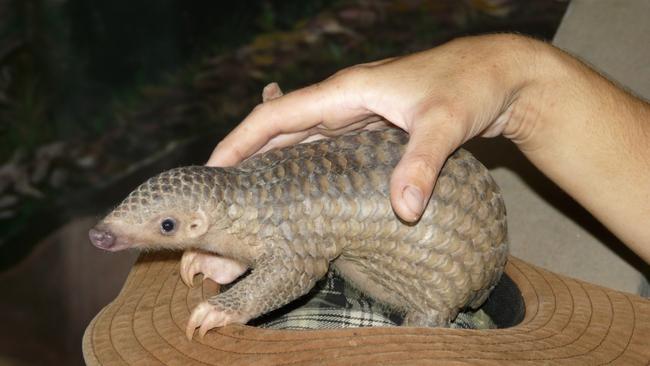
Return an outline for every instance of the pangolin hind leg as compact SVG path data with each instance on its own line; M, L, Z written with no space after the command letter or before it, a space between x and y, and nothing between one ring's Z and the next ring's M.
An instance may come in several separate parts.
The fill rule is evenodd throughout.
M409 311L406 315L404 319L403 326L421 327L449 327L450 323L450 319L454 317L457 313L452 315L450 311L444 312L430 309L425 312L420 311L416 310Z
M397 310L403 310L405 305L402 297L397 294L376 281L364 271L362 267L353 261L347 260L342 257L340 257L333 262L333 266L342 277L357 289L381 303Z
M402 293L398 288L389 288L369 274L362 266L353 261L340 257L333 264L337 271L348 281L354 286L369 296L390 308L401 312L405 314L403 325L407 326L428 327L448 327L451 319L456 315L450 309L435 310L426 306L426 299L419 299L415 296Z

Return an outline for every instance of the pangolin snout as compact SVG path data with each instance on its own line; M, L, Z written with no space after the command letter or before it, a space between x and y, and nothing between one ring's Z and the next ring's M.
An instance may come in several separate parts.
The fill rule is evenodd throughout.
M89 237L91 242L97 247L101 249L108 250L112 249L116 242L116 236L109 231L102 230L95 228L89 229Z

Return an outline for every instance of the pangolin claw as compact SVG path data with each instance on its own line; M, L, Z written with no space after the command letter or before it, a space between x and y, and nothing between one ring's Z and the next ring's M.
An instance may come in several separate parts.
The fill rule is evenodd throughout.
M196 255L196 252L189 250L184 252L180 262L180 276L182 281L189 287L193 287L193 278L195 274L189 272L193 257Z
M237 312L224 310L218 305L211 304L205 300L195 308L191 315L186 328L186 338L191 341L196 328L199 328L199 335L202 339L208 331L217 327L222 327L232 323L245 323L251 318Z

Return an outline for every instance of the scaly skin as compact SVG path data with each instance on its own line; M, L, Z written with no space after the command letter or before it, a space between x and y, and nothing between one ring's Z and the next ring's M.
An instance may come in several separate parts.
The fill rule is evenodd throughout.
M197 326L201 335L213 328L235 322L242 323L284 305L308 292L331 265L363 292L406 313L406 324L416 326L446 326L462 307L477 307L483 302L500 277L506 261L507 243L505 208L498 188L486 169L466 151L460 149L449 158L440 174L432 197L421 219L414 225L403 223L394 214L389 201L390 174L403 152L408 136L397 128L352 133L338 137L271 151L248 160L234 168L184 167L165 172L144 183L94 229L115 237L114 243L96 245L111 250L133 247L152 248L162 247L188 249L182 260L182 277L188 285L195 273L202 272L221 283L229 283L250 268L251 273L226 291L197 306L190 318L187 330L189 339ZM161 235L160 221L173 216L179 227L172 235Z

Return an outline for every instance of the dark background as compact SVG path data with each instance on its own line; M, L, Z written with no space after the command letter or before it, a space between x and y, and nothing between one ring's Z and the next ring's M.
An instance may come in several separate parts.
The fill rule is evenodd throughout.
M97 217L115 204L139 182L158 171L182 164L204 162L215 143L259 102L262 86L276 80L287 91L322 79L345 66L426 49L458 36L499 31L514 31L545 39L552 38L568 2L543 0L522 2L502 0L432 1L257 1L161 0L154 2L139 0L92 1L88 0L0 0L0 297L0 365L81 364L81 335L89 320L118 292L135 254L107 255L91 247L84 233Z

